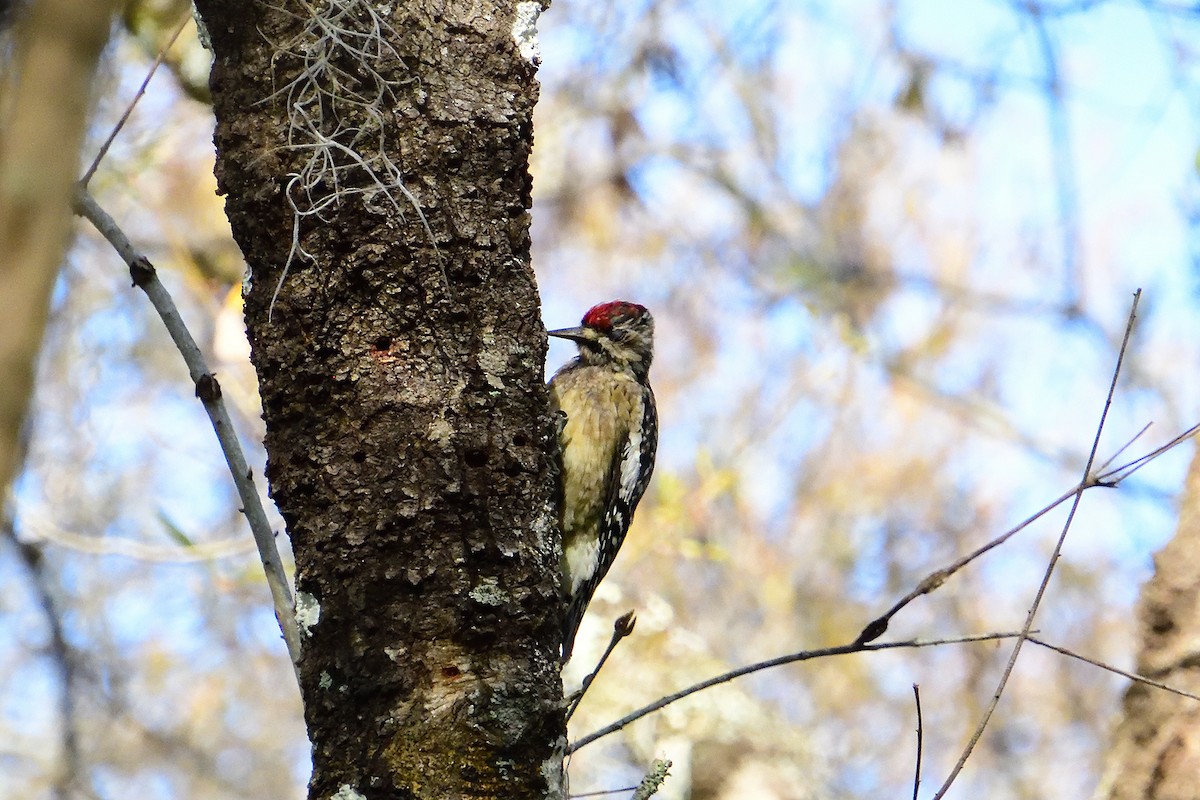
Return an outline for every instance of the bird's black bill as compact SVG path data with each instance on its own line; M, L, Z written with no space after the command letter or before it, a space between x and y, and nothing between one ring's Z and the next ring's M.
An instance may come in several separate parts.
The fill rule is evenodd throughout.
M578 342L587 342L592 341L592 337L588 336L585 329L580 326L575 328L568 328L546 331L549 336L566 339Z

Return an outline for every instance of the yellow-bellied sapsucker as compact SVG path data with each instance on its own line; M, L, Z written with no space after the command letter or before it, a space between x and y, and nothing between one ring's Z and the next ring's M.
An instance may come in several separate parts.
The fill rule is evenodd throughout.
M550 335L576 341L580 354L557 371L549 383L552 405L565 416L560 436L562 459L562 490L563 576L569 605L564 623L562 661L569 659L577 630L594 591L611 566L626 535L635 510L648 485L654 465L657 446L658 424L654 396L647 377L651 362L654 325L652 315L641 305L619 301L596 305L585 314L579 327L550 331Z

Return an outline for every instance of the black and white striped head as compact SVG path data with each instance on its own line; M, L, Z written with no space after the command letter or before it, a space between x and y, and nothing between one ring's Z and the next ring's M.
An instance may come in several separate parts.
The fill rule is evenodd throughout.
M647 374L652 360L654 324L653 317L643 305L623 301L611 301L594 306L585 314L579 327L548 331L549 335L572 340L578 344L581 362L588 365L610 365L628 369L644 379Z

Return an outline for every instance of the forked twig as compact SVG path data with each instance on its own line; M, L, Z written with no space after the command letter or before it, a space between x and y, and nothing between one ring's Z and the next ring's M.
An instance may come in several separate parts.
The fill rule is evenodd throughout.
M1116 486L1153 460L1182 443L1196 434L1200 429L1200 424L1196 424L1163 445L1133 461L1097 476L1096 480L1098 485L1107 486Z
M966 555L946 566L935 570L922 579L913 590L897 601L884 613L866 625L859 634L859 640L866 642L873 641L886 631L892 617L917 598L935 591L949 578L972 562L1003 543L1062 504L1088 489L1097 487L1114 488L1148 463L1181 444L1200 431L1200 423L1188 429L1160 447L1132 461L1108 471L1090 475L1083 481L1013 527ZM1118 451L1118 455L1144 434L1148 424Z
M634 611L630 610L614 621L612 637L604 652L593 671L584 679L580 687L566 713L564 722L569 722L582 700L584 695L613 651L620 642L632 633L636 624L636 618Z
M1095 469L1096 474L1102 473L1109 468L1114 461L1118 458L1153 426L1153 421L1147 423L1128 441L1112 455Z
M951 576L988 552L1002 544L1013 536L1053 510L1083 489L1091 487L1080 484L1060 496L1012 528L947 566L935 570L922 579L914 589L895 603L889 610L866 625L856 639L864 643L873 641L886 632L890 619L918 597L935 591Z

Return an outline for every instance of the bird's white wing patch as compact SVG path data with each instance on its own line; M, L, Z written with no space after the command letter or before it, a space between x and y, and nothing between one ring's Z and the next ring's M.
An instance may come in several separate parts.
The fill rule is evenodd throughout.
M635 420L631 420L631 428L629 437L623 448L620 476L619 496L628 503L638 482L641 471L642 449L642 414Z
M571 542L566 544L564 548L564 559L567 565L567 575L571 577L570 595L576 594L586 578L594 573L599 557L599 543L597 538L577 537Z

